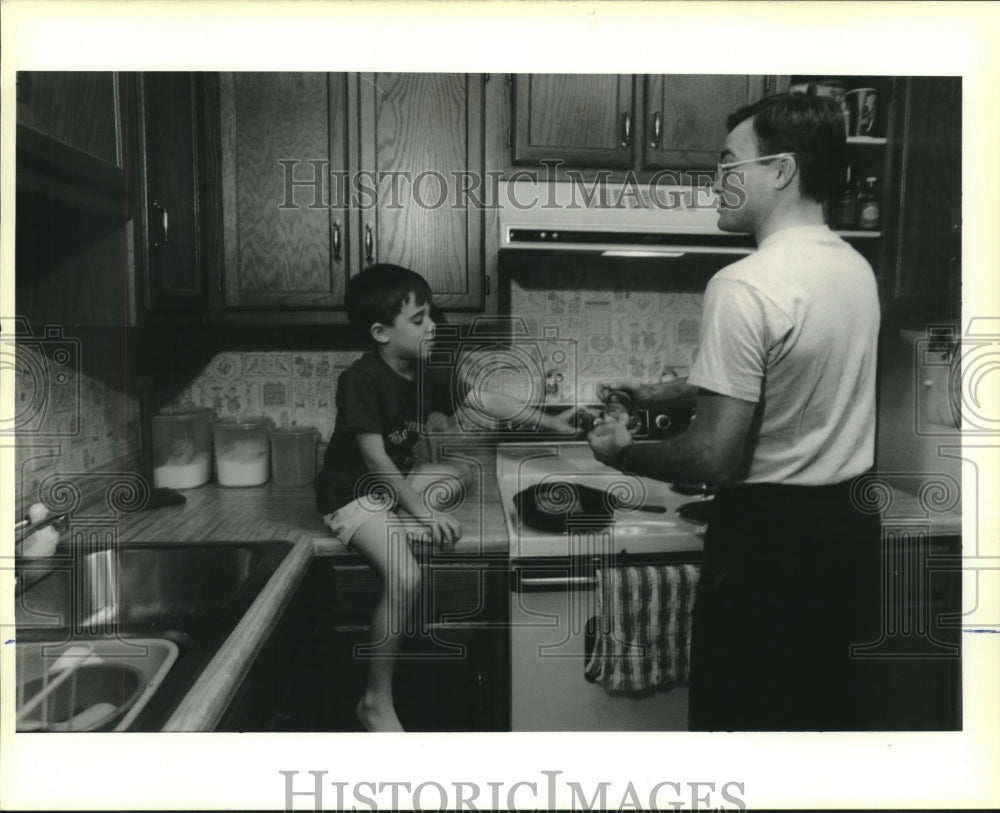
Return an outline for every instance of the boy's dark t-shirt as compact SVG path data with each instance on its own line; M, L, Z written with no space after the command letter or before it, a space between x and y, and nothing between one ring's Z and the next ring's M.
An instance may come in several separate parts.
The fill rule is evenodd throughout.
M408 473L413 465L413 449L420 437L421 421L431 411L451 414L454 410L450 396L449 378L436 369L425 369L420 381L406 379L394 370L375 352L367 352L340 375L337 387L335 428L324 457L323 467L314 482L317 508L322 515L332 513L356 498L356 485L368 472L361 455L356 435L371 433L381 435L388 455L401 473Z

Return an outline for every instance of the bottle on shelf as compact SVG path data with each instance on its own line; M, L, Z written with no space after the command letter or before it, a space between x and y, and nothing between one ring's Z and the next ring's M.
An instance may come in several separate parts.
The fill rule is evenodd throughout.
M848 164L846 172L846 179L838 194L834 211L834 227L840 229L853 229L857 226L858 192L852 178L852 167Z
M877 189L877 180L874 176L865 179L858 197L858 210L857 215L859 228L867 230L877 230L880 226L880 204Z

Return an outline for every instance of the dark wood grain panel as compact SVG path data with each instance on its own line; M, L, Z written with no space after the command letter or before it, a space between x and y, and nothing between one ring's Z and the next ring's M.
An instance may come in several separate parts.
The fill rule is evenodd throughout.
M147 307L156 310L203 311L208 301L200 250L199 117L197 83L194 73L154 72L145 74L142 79L142 102L145 132L145 182L142 225L142 243L145 254Z
M342 304L345 270L331 255L330 171L343 170L343 155L331 150L331 143L344 144L344 138L331 139L331 121L346 129L347 115L330 107L345 105L343 76L311 73L243 73L222 77L223 157L224 205L227 211L227 307L332 307ZM295 181L316 181L317 186L286 186L286 173L282 161L293 161L291 176Z
M45 325L118 327L130 324L133 307L133 298L127 251L127 223L90 215L87 211L57 207L47 200L18 194L15 251L16 283L16 312L28 318L37 331Z
M423 588L430 601L424 608L424 619L437 623L482 623L487 610L489 585L486 569L479 567L464 567L444 564L423 567ZM334 615L339 623L367 624L382 592L381 580L368 565L333 565Z
M645 165L650 168L685 169L714 169L727 134L725 123L728 114L764 95L765 80L763 76L728 75L662 75L646 77L647 110L646 117L650 122L656 114L660 114L662 134L654 146L652 132L647 132Z
M221 310L226 267L226 209L224 204L225 190L231 179L228 175L224 177L223 134L220 112L222 108L220 74L216 72L209 72L202 75L203 108L198 123L202 136L201 170L200 174L202 181L200 216L202 228L201 252L211 311Z
M902 172L900 180L903 209L901 216L895 297L918 297L939 303L939 317L958 318L960 310L961 240L961 80L953 77L913 77L909 82L909 99L905 115L905 142Z
M119 138L120 130L119 110L117 101L118 87L117 76L114 72L54 71L20 71L17 78L18 121L116 166L121 166Z
M531 114L528 124L530 144L542 147L597 147L614 150L619 146L622 130L620 113L631 109L629 86L623 87L617 75L535 75L528 78L531 98Z
M482 125L482 78L477 74L376 74L362 89L370 100L370 109L363 118L362 165L378 173L378 210L374 222L370 213L362 212L362 222L374 227L377 241L376 260L411 267L427 278L438 302L446 306L479 305L482 294L482 207L466 204L459 192L467 177L470 183L480 183L484 175Z
M544 160L556 160L571 166L630 167L635 157L636 129L639 124L634 107L634 77L626 75L532 74L516 76L515 80L514 131L513 159L515 164L537 164ZM623 146L623 116L630 115L631 142Z
M306 291L325 290L329 282L329 221L322 194L309 189L294 189L291 201L296 208L281 210L285 197L285 179L280 160L295 160L304 177L314 177L312 160L329 162L327 124L328 120L326 75L306 74L240 74L235 79L237 131L236 162L240 249L239 262L240 289L250 291L261 290Z

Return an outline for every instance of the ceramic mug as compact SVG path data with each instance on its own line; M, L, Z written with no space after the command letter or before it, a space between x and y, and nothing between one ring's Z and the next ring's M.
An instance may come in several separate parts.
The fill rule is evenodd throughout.
M878 92L872 88L859 88L847 92L846 96L850 117L850 126L848 135L855 136L871 136L875 134L875 128L877 120L878 100Z

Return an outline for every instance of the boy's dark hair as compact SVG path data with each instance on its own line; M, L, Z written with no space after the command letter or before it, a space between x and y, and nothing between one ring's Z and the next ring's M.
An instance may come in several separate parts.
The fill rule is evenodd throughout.
M376 323L391 325L401 311L403 305L412 294L416 305L422 305L432 301L430 286L422 276L411 270L394 264L380 263L364 269L349 281L345 297L345 305L350 324L359 334L370 339L371 326Z
M729 132L751 116L760 156L787 152L796 154L800 176L800 188L803 195L821 203L833 196L841 183L846 150L846 134L842 108L831 97L790 93L766 97L729 115L726 122Z

